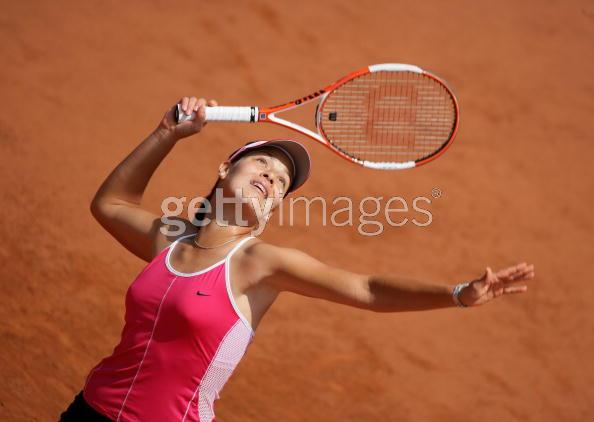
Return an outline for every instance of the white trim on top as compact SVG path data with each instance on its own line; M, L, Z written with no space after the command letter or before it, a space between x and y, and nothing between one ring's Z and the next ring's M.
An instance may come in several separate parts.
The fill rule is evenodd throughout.
M255 333L250 323L249 322L239 309L234 298L233 293L231 287L230 275L230 271L231 265L230 260L232 256L237 250L240 247L247 241L255 237L249 236L237 244L230 252L227 256L226 260L225 269L225 280L228 297L231 304L237 315L248 329L252 337L256 334Z
M249 236L243 239L231 249L223 259L200 271L190 273L186 273L175 270L170 263L170 256L178 242L181 240L195 235L194 233L189 235L180 237L173 242L170 246L166 256L165 263L169 271L178 276L187 277L195 276L206 272L224 263L225 263L225 281L228 298L233 308L237 315L248 329L252 337L256 334L255 333L251 325L239 309L233 296L230 279L230 259L235 252L247 241L255 237Z
M180 237L173 242L170 246L168 252L166 256L165 263L169 271L178 276L185 277L190 277L202 274L224 263L226 259L226 257L206 268L195 272L189 273L185 273L177 270L173 268L170 262L170 257L175 247L180 240L196 235L195 233L189 235Z

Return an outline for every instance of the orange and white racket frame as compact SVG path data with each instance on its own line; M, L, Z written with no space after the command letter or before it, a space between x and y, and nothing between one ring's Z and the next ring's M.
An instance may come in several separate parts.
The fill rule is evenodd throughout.
M306 96L293 101L272 107L264 107L250 106L238 107L222 106L206 107L205 121L263 123L273 123L296 131L320 143L342 158L368 168L390 170L406 169L420 166L436 159L451 145L457 133L459 122L459 108L457 99L451 90L443 80L417 66L408 64L386 63L367 66L357 70L329 85ZM428 156L416 161L396 162L380 162L361 160L347 154L333 146L329 140L324 137L320 130L321 115L320 110L331 92L351 80L366 74L380 71L389 72L411 72L421 74L430 78L442 85L451 97L455 108L454 124L449 139L438 149ZM280 118L276 114L300 107L317 100L319 101L315 118L317 133L290 121ZM178 122L195 119L195 113L185 115L178 104L177 115Z

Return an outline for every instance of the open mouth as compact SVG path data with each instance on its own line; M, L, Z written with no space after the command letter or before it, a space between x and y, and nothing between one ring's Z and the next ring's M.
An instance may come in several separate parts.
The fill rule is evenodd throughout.
M261 192L265 199L266 198L268 197L268 192L264 185L261 183L257 181L252 181L251 184L252 185L258 190Z

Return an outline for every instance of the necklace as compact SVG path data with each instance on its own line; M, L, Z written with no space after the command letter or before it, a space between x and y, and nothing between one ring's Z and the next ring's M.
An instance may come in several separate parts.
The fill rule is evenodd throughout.
M194 244L200 248L205 249L214 249L225 245L235 240L242 235L237 235L235 236L234 236L230 239L218 245L214 246L205 246L200 244L197 240L197 236L194 237Z

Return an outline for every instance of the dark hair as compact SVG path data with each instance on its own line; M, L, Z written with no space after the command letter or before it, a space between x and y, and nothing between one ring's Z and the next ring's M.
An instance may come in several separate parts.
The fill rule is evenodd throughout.
M204 213L200 212L202 209L206 208L206 204L208 203L212 203L212 199L215 193L215 190L218 184L219 180L218 178L217 181L213 187L211 188L210 192L203 201L201 201L200 205L196 213L191 221L191 223L195 226L200 227L199 225L194 222L201 222L205 217Z

